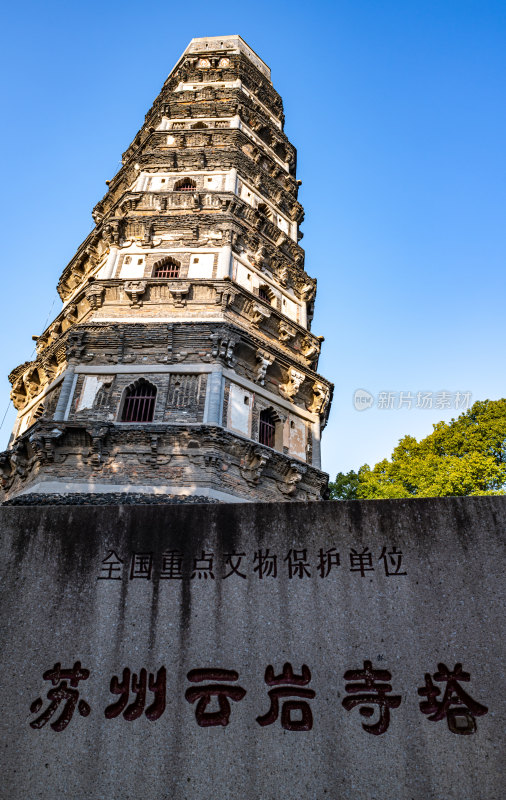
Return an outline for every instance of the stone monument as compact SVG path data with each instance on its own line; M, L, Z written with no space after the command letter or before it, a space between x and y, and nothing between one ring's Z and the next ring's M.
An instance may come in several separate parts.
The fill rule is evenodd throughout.
M2 774L0 796L9 800L139 800L240 800L502 800L504 796L504 652L501 646L503 566L506 497L427 499L423 500L130 506L0 507L1 591Z

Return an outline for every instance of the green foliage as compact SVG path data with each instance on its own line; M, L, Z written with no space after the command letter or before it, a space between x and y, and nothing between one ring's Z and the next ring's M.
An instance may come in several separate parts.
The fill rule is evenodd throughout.
M338 473L334 482L329 482L329 498L332 500L343 500L356 499L359 482L359 475L354 471L352 470L347 473Z
M362 466L357 473L339 474L335 483L331 484L331 499L364 499L451 496L496 495L506 494L506 399L495 401L478 401L467 411L448 423L442 422L435 424L433 433L420 441L409 435L400 440L390 460L385 459L371 468L367 465Z

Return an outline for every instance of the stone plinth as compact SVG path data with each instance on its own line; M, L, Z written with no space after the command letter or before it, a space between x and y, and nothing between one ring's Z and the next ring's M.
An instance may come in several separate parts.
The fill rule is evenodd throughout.
M0 507L2 612L2 798L98 800L104 798L257 800L347 798L354 800L498 800L504 795L499 770L503 673L500 639L501 536L506 523L506 498L455 499L305 504L301 503L93 507ZM460 670L470 679L444 680ZM59 705L49 720L45 714L52 702ZM204 688L211 685L210 703L206 705ZM434 706L429 714L419 704L425 702ZM446 687L452 704L442 702Z

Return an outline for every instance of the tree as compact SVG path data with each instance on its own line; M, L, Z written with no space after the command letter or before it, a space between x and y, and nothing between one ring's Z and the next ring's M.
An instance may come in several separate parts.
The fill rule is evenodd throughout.
M341 500L356 499L359 482L359 477L357 472L352 470L347 473L338 473L334 482L329 482L329 498L332 500Z
M495 495L506 494L506 398L496 401L478 401L470 409L448 423L440 422L434 425L434 432L419 442L413 437L408 435L401 439L392 454L391 460L384 459L371 469L368 465L362 466L357 473L338 474L335 482L330 484L331 499L361 499L452 496Z

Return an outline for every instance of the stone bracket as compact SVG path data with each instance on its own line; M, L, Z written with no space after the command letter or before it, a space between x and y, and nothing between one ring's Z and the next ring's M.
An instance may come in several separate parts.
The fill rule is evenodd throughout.
M324 414L330 398L330 391L328 386L320 382L314 382L312 389L313 394L311 403L307 407L308 411L321 415Z
M295 328L294 328L284 321L280 320L278 327L278 333L280 341L286 342L292 339L296 336L296 332Z
M282 481L278 481L278 489L285 495L291 496L295 494L298 488L298 484L302 479L307 470L307 467L294 461L289 463L288 467Z
M189 292L191 284L189 283L169 283L168 288L170 293L174 300L174 305L177 307L184 307L187 302L187 296Z
M274 356L267 352L259 348L256 352L256 359L259 363L255 370L255 374L254 381L262 386L264 385L265 381L266 372L268 368L274 361Z
M286 382L279 385L280 395L292 402L294 402L294 398L297 394L301 385L305 379L305 374L290 366L286 374Z
M140 307L142 304L142 300L140 299L145 292L147 284L146 281L141 280L137 281L129 281L124 284L124 290L126 294L130 297L132 307Z
M37 431L29 437L29 441L37 457L41 462L48 461L54 461L56 440L62 436L63 431L56 427L50 430L41 430Z
M218 332L210 335L209 337L212 342L212 357L224 360L227 365L232 366L235 364L236 360L234 356L234 350L238 342L238 338L225 332Z
M85 294L86 298L91 306L92 310L97 310L101 307L103 303L104 287L93 283L87 287Z
M241 460L240 471L242 476L249 485L257 485L259 481L264 468L271 456L268 452L261 447L252 445L248 449L247 453Z
M262 305L261 303L253 302L251 306L250 315L251 320L253 325L259 326L268 319L271 315L271 309Z

